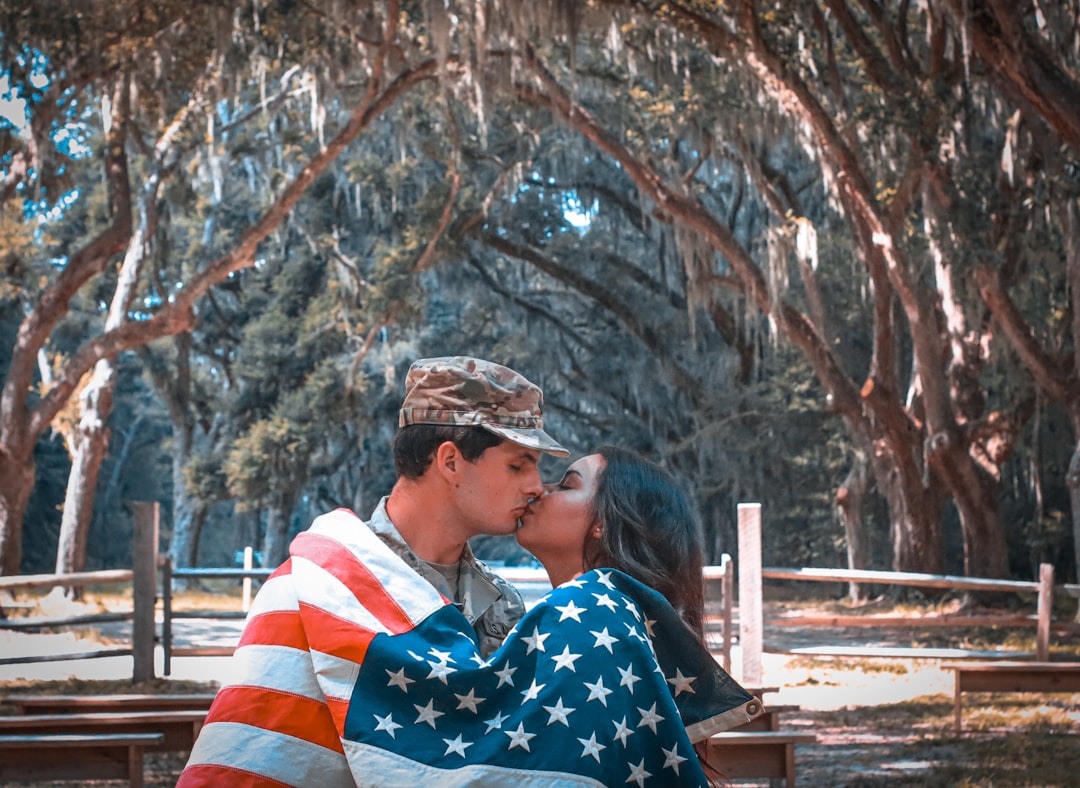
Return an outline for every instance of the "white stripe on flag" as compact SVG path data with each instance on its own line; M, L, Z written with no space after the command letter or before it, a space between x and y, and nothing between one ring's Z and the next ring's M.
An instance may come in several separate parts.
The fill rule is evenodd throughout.
M278 732L234 722L218 722L204 726L192 750L187 766L212 765L237 769L264 776L298 788L309 788L316 776L319 788L353 787L354 783L345 759L341 754L318 745Z
M310 654L311 660L319 679L319 684L326 697L346 701L351 699L360 668L357 663L322 652L311 650Z
M234 651L233 665L238 668L235 680L230 682L229 686L241 685L262 687L300 695L320 701L325 699L312 670L310 653L289 647L262 645L245 645Z
M279 575L266 581L260 589L252 602L247 619L249 620L262 613L278 611L295 611L299 609L294 586L290 575Z
M426 785L441 788L504 788L509 785L518 788L603 788L603 783L588 777L569 773L512 769L489 764L470 764L457 769L443 769L420 763L375 747L348 740L342 740L358 788L414 788Z

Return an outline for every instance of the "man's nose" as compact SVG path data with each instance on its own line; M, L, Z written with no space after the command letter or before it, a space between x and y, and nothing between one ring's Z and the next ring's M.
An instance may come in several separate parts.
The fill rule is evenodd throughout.
M538 469L534 469L534 471L531 475L524 491L529 497L539 497L545 490L545 486L542 482Z

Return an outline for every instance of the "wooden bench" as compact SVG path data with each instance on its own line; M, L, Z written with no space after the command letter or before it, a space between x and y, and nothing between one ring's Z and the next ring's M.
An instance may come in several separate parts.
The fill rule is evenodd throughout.
M216 694L162 694L74 695L11 695L0 697L0 704L13 707L16 714L57 714L120 711L147 711L208 710Z
M134 733L126 734L0 734L0 784L57 780L126 779L133 788L140 788L144 785L143 772L143 753L145 749L162 744L164 737L162 733Z
M943 663L942 668L954 671L954 730L960 733L962 725L962 692L1012 692L1016 693L1037 692L1045 693L1058 692L1080 692L1080 662L1036 662L1032 661L996 662L973 662Z
M207 714L206 710L177 710L173 711L90 712L63 714L28 714L0 716L0 735L69 734L129 734L155 732L163 735L162 741L147 748L152 750L179 751L191 749Z
M713 735L708 740L707 752L710 762L728 779L746 779L755 778L784 779L788 788L794 788L796 778L795 745L815 743L817 739L815 734L786 731L746 731L734 730Z

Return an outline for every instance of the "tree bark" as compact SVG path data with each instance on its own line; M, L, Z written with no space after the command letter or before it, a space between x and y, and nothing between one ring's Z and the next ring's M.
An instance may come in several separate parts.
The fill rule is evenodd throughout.
M73 435L74 451L65 497L58 543L55 570L58 575L85 570L89 529L93 516L96 489L101 465L108 451L111 432L108 423L112 410L116 371L112 361L104 360L98 364L90 381L80 396L80 418ZM81 587L67 587L63 593L69 598L81 598Z

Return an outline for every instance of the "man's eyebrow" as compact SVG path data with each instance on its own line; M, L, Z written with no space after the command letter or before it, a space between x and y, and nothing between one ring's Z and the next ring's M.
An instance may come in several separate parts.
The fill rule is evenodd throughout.
M531 462L534 465L538 463L538 457L533 454L527 450L522 450L518 456L519 460Z

